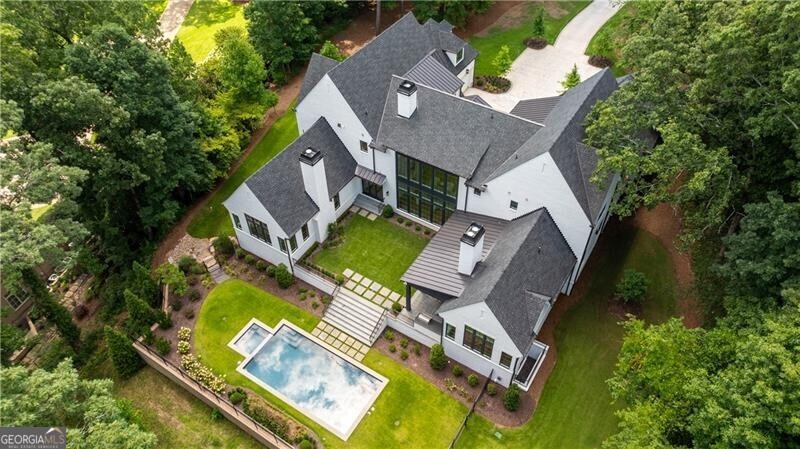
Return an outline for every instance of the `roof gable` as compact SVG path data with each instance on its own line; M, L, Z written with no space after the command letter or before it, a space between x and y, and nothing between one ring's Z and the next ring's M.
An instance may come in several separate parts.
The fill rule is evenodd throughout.
M317 53L313 53L304 77L298 97L297 104L301 103L302 101L319 82L325 74L331 70L340 63L337 61Z

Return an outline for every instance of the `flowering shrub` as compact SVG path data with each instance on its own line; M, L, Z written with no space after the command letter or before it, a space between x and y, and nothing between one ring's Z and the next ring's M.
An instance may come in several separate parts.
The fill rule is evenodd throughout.
M179 354L184 355L188 354L190 351L190 346L188 341L179 341L177 346L177 350Z
M186 327L181 327L178 331L177 335L179 340L180 341L184 341L188 342L190 338L191 334L191 329L190 329Z
M207 387L215 393L221 394L225 391L226 385L226 381L225 376L218 376L213 373L211 369L201 363L198 357L192 354L186 354L181 357L181 365L188 375Z

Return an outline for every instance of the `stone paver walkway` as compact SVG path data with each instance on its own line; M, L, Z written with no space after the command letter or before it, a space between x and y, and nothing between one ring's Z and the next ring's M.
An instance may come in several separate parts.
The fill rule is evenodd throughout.
M338 328L323 320L319 322L315 329L312 330L312 335L324 342L343 355L357 361L362 361L369 349L368 346L342 331Z
M343 273L345 281L342 287L352 293L356 296L373 303L379 305L385 309L391 310L393 303L400 301L403 298L401 294L393 291L377 282L370 279L350 269L346 269ZM405 305L401 301L400 305Z
M159 22L159 28L165 38L171 41L174 39L194 1L195 0L171 0L160 17Z
M353 205L349 209L351 213L354 213L366 218L371 221L373 221L378 218L378 215L358 206Z
M526 49L515 60L507 77L512 83L510 90L502 94L492 94L476 88L467 89L463 95L478 95L488 102L492 107L503 112L509 112L519 100L554 96L559 95L562 88L560 83L575 64L583 81L601 70L588 64L588 57L584 53L589 43L600 27L614 15L619 8L608 0L595 0L571 20L561 31L554 45L549 45L542 50Z

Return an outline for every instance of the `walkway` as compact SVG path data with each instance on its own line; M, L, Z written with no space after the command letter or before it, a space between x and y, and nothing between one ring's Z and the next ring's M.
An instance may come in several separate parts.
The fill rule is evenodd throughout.
M171 41L174 39L194 1L195 0L171 0L160 17L159 22L159 28L165 38Z
M474 88L467 89L463 95L479 95L496 109L505 112L510 111L519 100L546 97L559 95L561 88L560 83L575 64L583 80L602 70L588 64L588 57L584 53L591 39L602 26L607 21L617 12L618 7L612 4L610 0L594 0L565 26L560 33L554 45L549 45L542 50L525 49L514 62L507 77L512 83L511 89L503 94L493 94Z

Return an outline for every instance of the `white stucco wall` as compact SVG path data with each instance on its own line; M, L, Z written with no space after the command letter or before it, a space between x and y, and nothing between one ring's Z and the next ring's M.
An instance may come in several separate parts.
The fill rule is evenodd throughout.
M494 369L493 380L505 386L510 385L513 375L510 369L503 368L499 364L502 351L512 356L511 370L522 355L505 332L501 325L485 303L478 303L439 314L444 319L445 329L447 324L455 325L456 331L455 339L451 340L445 336L441 340L447 356L486 376ZM469 326L494 339L493 353L490 359L463 346L464 325Z
M238 242L242 248L273 264L289 263L287 255L279 250L277 238L286 238L287 235L246 185L242 183L223 204L230 214L236 214L239 218L242 229L234 228ZM271 238L272 246L250 235L245 218L245 213L267 225Z
M329 76L325 75L319 82L296 107L298 127L301 134L311 127L321 116L325 117L342 142L350 152L357 163L365 167L372 168L372 155L373 149L369 148L364 153L360 149L360 140L368 144L372 141L372 137L350 107Z
M384 203L390 205L395 211L397 208L396 159L396 154L394 150L388 149L385 151L375 151L375 171L376 171L386 176L386 180L383 187L384 195Z
M462 92L469 88L473 86L474 76L474 68L475 62L474 60L469 64L456 76L464 82L464 84L462 87Z

